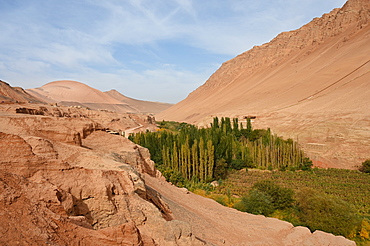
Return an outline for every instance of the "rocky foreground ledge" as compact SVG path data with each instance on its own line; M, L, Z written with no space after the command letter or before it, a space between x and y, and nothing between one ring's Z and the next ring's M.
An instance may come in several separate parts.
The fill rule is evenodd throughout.
M211 200L184 191L167 183L155 168L147 149L141 147L120 136L109 134L106 130L127 130L137 128L153 130L155 126L148 120L147 116L127 115L72 108L55 108L43 105L43 111L49 112L42 115L33 115L25 113L16 113L18 106L14 105L0 105L0 245L7 245L248 245L355 245L353 241L319 231L312 233L305 227L294 227L289 223L270 218L252 215L224 207ZM20 105L24 108L34 109L27 112L35 112L41 109L35 105Z

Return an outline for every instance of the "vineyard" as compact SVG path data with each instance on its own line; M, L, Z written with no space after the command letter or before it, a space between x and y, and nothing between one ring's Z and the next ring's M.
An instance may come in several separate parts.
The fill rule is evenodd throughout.
M280 186L298 191L304 188L311 188L327 194L333 196L337 197L355 206L355 207L359 214L370 218L370 175L368 174L353 170L335 169L323 169L313 168L312 170L307 172L295 171L265 171L251 170L247 171L244 169L242 170L229 172L228 176L214 192L214 193L225 194L229 192L235 196L239 197L247 193L256 182L263 180L271 180Z
M301 225L308 227L313 231L320 230L347 237L356 241L357 245L370 245L370 174L354 170L334 169L322 169L314 168L309 171L274 171L250 169L234 170L228 173L227 177L217 188L206 191L198 190L193 191L199 194L211 198L226 206L233 207L242 211L269 216L288 221L296 226ZM283 209L274 209L269 202L269 196L255 190L256 185L260 184L268 181L280 188L294 193L293 197L294 202L290 204L290 207ZM259 197L253 197L256 193ZM267 198L268 202L262 201Z

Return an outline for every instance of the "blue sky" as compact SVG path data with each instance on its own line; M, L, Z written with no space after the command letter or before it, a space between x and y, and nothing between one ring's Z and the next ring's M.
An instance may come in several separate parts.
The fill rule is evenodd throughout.
M0 79L9 83L13 86L20 86L24 88L36 88L52 81L65 79L79 81L103 91L115 89L127 96L143 100L176 103L183 99L192 91L204 83L224 62L253 47L268 42L281 32L297 29L313 19L338 7L342 7L346 0L199 0L11 0L0 0Z

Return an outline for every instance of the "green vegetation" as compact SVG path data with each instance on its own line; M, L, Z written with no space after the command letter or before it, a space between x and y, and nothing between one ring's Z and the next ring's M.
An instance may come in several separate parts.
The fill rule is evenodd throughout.
M234 205L235 208L242 211L255 214L262 214L266 216L270 216L275 210L283 210L292 207L294 202L293 195L294 193L292 189L287 188L283 188L277 185L273 182L269 180L263 180L255 183L247 195L243 196L239 202Z
M298 144L291 139L285 140L272 134L270 130L252 129L251 120L247 119L246 128L235 119L223 118L215 118L210 128L199 129L190 124L174 122L159 122L160 131L142 133L130 136L131 140L143 146L148 148L157 167L169 181L181 187L185 187L197 194L211 198L227 207L233 207L242 211L269 216L288 221L295 225L302 225L314 230L321 230L353 239L360 245L370 245L370 178L369 174L370 160L365 161L359 171L336 169L325 169L311 168L312 163L299 148ZM215 188L211 186L209 182L217 179L221 185Z
M267 171L251 169L234 170L229 172L227 177L219 187L208 193L208 197L218 197L232 193L232 203L226 205L246 212L274 217L291 222L292 224L305 226L313 230L320 230L332 233L336 235L341 235L354 240L360 245L366 245L370 244L369 238L370 228L370 175L353 170L335 169L322 169L314 168L310 171ZM281 190L275 193L282 197L288 197L288 199L281 199L287 201L287 206L277 206L273 199L270 191ZM293 202L291 207L290 204L290 192L293 192ZM263 187L273 187L261 189L261 183Z
M309 227L312 231L319 230L325 231L337 235L342 235L348 237L352 237L356 234L356 230L360 223L360 219L355 210L350 204L336 197L332 197L314 190L305 188L300 191L296 194L298 212L298 216L303 225Z
M289 188L284 188L277 185L272 180L262 180L253 185L247 196L242 197L239 202L234 205L234 208L247 212L255 214L261 214L267 216L275 216L279 217L283 216L284 219L289 221L296 225L305 225L313 231L317 230L321 230L338 235L343 235L349 237L355 235L360 223L360 218L353 207L348 203L336 197L332 197L324 193L321 193L309 188L304 188L295 194L293 190Z
M359 170L362 172L366 173L370 173L370 159L367 160L362 163L362 165Z
M359 172L355 170L335 169L333 168L327 169L314 168L310 171L265 171L250 169L247 171L244 169L237 171L229 171L227 179L223 180L222 184L214 191L215 193L226 194L228 190L234 195L240 197L246 194L251 190L253 185L258 182L264 180L270 180L282 187L293 189L294 191L298 191L304 188L310 188L332 196L337 197L353 205L359 214L370 218L370 178L369 174Z
M180 186L187 182L208 182L217 179L222 179L226 177L228 170L233 169L239 170L246 167L251 168L288 170L309 169L313 163L305 157L303 151L299 148L298 144L291 139L285 140L272 134L269 129L267 130L259 129L253 130L250 119L247 119L246 128L239 124L238 119L222 118L220 120L216 117L213 121L210 128L205 128L199 129L192 125L184 123L170 122L163 121L159 123L160 130L156 132L139 133L128 137L134 142L148 148L157 167L165 176L169 180Z

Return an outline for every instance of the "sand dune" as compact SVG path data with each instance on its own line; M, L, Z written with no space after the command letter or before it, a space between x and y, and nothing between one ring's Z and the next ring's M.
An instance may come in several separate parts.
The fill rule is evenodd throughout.
M119 101L114 99L110 97L98 90L79 82L73 81L63 80L65 81L59 81L51 82L39 88L34 89L30 89L26 90L31 93L35 91L39 94L44 96L46 100L49 100L49 102L72 101L77 101L81 103L109 103L116 104L120 103Z
M28 93L49 103L59 103L60 105L71 106L77 106L86 107L94 109L114 111L120 113L124 113L128 112L135 113L157 113L171 106L171 104L136 100L125 96L115 90L113 90L106 92L102 92L87 85L76 81L62 80L64 81L59 81L51 82L39 88L31 89L27 89Z

